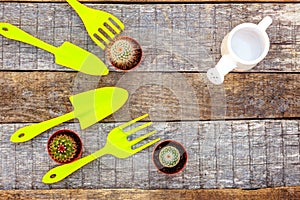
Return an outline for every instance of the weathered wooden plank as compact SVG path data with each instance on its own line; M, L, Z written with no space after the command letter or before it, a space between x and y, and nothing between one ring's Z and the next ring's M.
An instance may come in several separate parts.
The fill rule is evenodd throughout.
M139 41L142 46L144 53L143 61L137 71L205 71L216 64L220 57L220 45L223 38L234 26L244 22L258 23L263 17L268 15L273 18L273 24L267 29L271 42L271 48L267 58L251 71L299 72L300 61L299 57L300 45L300 39L298 33L300 29L299 16L300 4L280 4L275 4L138 4L131 5L125 4L88 4L88 6L110 12L124 21L126 28L122 34L130 36ZM18 26L30 33L51 44L58 46L64 41L68 40L94 53L104 60L111 71L115 70L105 58L105 54L87 35L81 20L68 4L64 3L14 3L0 3L0 21L8 22ZM54 64L53 56L47 52L0 36L0 54L1 58L0 69L5 70L56 70L63 71L68 69Z
M114 189L108 190L104 189L86 190L80 189L58 190L18 190L0 191L0 197L4 199L17 199L21 200L30 199L68 199L68 198L85 200L83 199L96 199L103 200L107 199L124 200L130 200L149 199L153 200L160 199L166 199L175 200L180 199L184 200L197 199L203 199L205 200L210 199L214 200L221 199L233 199L256 200L260 200L271 199L275 200L286 199L300 199L300 187L280 187L282 188L250 190L230 189L214 190L216 189L208 190L152 190L130 189Z
M197 73L123 73L112 72L106 77L93 77L79 73L45 72L0 72L0 119L1 123L16 122L38 122L62 115L73 110L68 98L72 95L98 87L111 86L116 86L124 88L129 92L130 96L126 104L115 114L104 121L121 121L126 120L130 117L136 117L146 112L151 115L151 120L157 121L226 119L273 118L300 118L300 95L299 74L270 74L234 73L227 75L224 85L217 87L208 83L205 74Z
M112 156L104 156L76 172L61 182L50 185L42 184L41 179L46 172L56 165L47 154L45 147L50 134L59 129L71 129L80 134L84 145L84 156L89 154L105 145L106 137L110 130L121 123L100 123L81 131L78 123L67 123L54 128L26 143L14 144L9 141L10 135L19 128L28 124L1 124L0 147L1 172L0 177L0 189L63 189L82 188L86 189L107 188L165 189L236 188L253 189L258 188L288 186L296 186L300 184L300 162L299 158L300 138L299 120L251 120L249 121L166 122L155 122L147 131L157 129L155 136L162 140L173 139L183 144L188 153L188 162L184 171L176 175L167 176L157 171L152 161L153 146L127 159L117 159Z

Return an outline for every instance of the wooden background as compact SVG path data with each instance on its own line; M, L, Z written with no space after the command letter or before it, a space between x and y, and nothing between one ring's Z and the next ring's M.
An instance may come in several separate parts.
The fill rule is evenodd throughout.
M64 197L88 198L87 194L100 192L101 198L107 197L125 199L145 197L151 199L167 193L163 189L177 189L170 198L175 199L180 196L187 199L199 197L208 198L228 197L237 198L245 197L262 198L269 196L268 190L251 191L259 188L290 187L273 193L280 197L290 198L299 197L299 189L300 181L300 133L299 129L300 105L299 63L300 39L300 5L296 3L255 3L241 4L235 3L207 4L105 4L101 3L87 4L91 7L111 12L124 21L126 29L122 34L131 36L140 42L144 51L143 63L134 72L126 73L116 72L105 59L105 53L90 40L80 19L68 4L57 1L45 2L0 2L0 21L11 23L49 43L58 46L65 41L70 41L96 54L106 62L112 72L106 77L92 77L55 65L52 54L28 45L0 37L0 79L1 83L0 112L0 161L0 196L4 198L43 198L55 198L58 191ZM111 156L105 156L84 167L63 181L56 184L46 185L41 182L43 175L56 164L50 159L45 150L48 137L56 130L66 128L74 130L80 134L83 140L85 156L102 147L105 143L107 133L114 127L122 122L138 116L148 111L154 127L162 139L174 139L182 143L187 149L189 158L187 166L183 172L173 176L166 176L157 172L151 160L153 146L125 160L116 159ZM76 120L56 127L28 142L20 144L9 143L9 136L20 127L52 118L73 110L68 97L81 91L110 85L115 85L126 88L131 94L127 103L122 109L105 120L85 130L81 130ZM273 23L267 30L271 43L269 54L258 66L247 72L233 72L226 76L224 84L220 86L213 86L206 80L205 72L217 62L220 57L220 45L223 38L234 26L244 22L258 23L266 15L272 16ZM231 190L233 196L229 196L226 190L209 190L203 193L201 189L221 189L224 188L250 189L250 192ZM24 196L19 190L31 190L28 196ZM92 190L68 190L70 189L94 189ZM123 191L111 189L128 189Z

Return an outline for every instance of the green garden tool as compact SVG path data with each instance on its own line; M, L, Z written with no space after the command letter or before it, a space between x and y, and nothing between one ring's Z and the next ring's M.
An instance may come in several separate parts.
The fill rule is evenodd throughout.
M104 87L99 89L91 90L86 92L80 93L70 97L70 100L74 108L74 111L50 120L24 127L15 132L10 138L11 142L19 143L20 142L25 142L35 137L45 131L57 125L75 118L78 118L81 128L84 129L94 124L115 112L124 105L128 98L128 93L125 89L114 87Z
M107 44L111 41L109 40L114 38L116 34L119 34L123 29L124 31L124 25L118 18L111 14L106 12L90 8L80 3L76 0L67 0L67 1L77 13L83 22L89 35L94 42L102 49L104 50L105 49Z
M139 117L133 120L119 126L110 131L107 137L106 145L101 149L91 154L73 162L56 167L48 171L43 177L42 182L49 184L58 182L62 180L74 172L87 164L104 155L109 154L114 156L118 158L127 158L159 141L160 137L155 139L134 149L131 148L138 143L154 134L157 131L155 130L129 141L128 137L140 130L145 128L152 124L152 121L127 131L124 131L123 129L144 118L148 116L148 114Z
M91 53L69 42L64 42L61 46L57 47L53 46L42 41L36 38L24 31L11 24L7 23L0 23L0 34L10 39L16 40L38 47L47 51L55 55L55 62L60 65L79 71L86 74L93 75L107 75L109 72L106 66L98 57Z

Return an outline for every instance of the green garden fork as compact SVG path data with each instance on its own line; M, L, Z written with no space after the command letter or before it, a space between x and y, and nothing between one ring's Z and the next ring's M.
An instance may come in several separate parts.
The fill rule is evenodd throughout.
M118 18L111 14L106 12L90 8L80 3L76 0L66 0L72 7L77 13L83 22L88 33L92 40L99 46L104 50L111 40L124 29L124 25Z
M55 183L62 180L74 172L87 164L104 155L110 154L118 158L127 158L159 141L161 138L157 138L145 144L134 149L131 148L138 143L154 134L157 131L155 130L132 140L128 140L128 137L137 132L147 127L153 123L149 122L139 126L125 132L123 129L148 116L148 114L144 115L139 117L126 123L119 126L110 131L107 137L107 142L103 148L87 156L68 164L62 165L54 168L48 171L44 176L42 180L44 183L49 184Z

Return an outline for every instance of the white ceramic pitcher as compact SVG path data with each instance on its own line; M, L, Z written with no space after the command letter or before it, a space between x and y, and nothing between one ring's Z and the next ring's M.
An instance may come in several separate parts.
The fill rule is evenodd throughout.
M272 19L267 15L259 24L248 23L244 23L239 25L232 29L232 31L228 33L222 41L221 50L222 57L221 58L214 68L209 69L207 72L207 76L210 81L215 84L222 84L224 80L224 76L234 69L245 71L251 69L261 61L267 54L269 50L270 44L269 38L266 32L266 30L271 23L272 23Z

